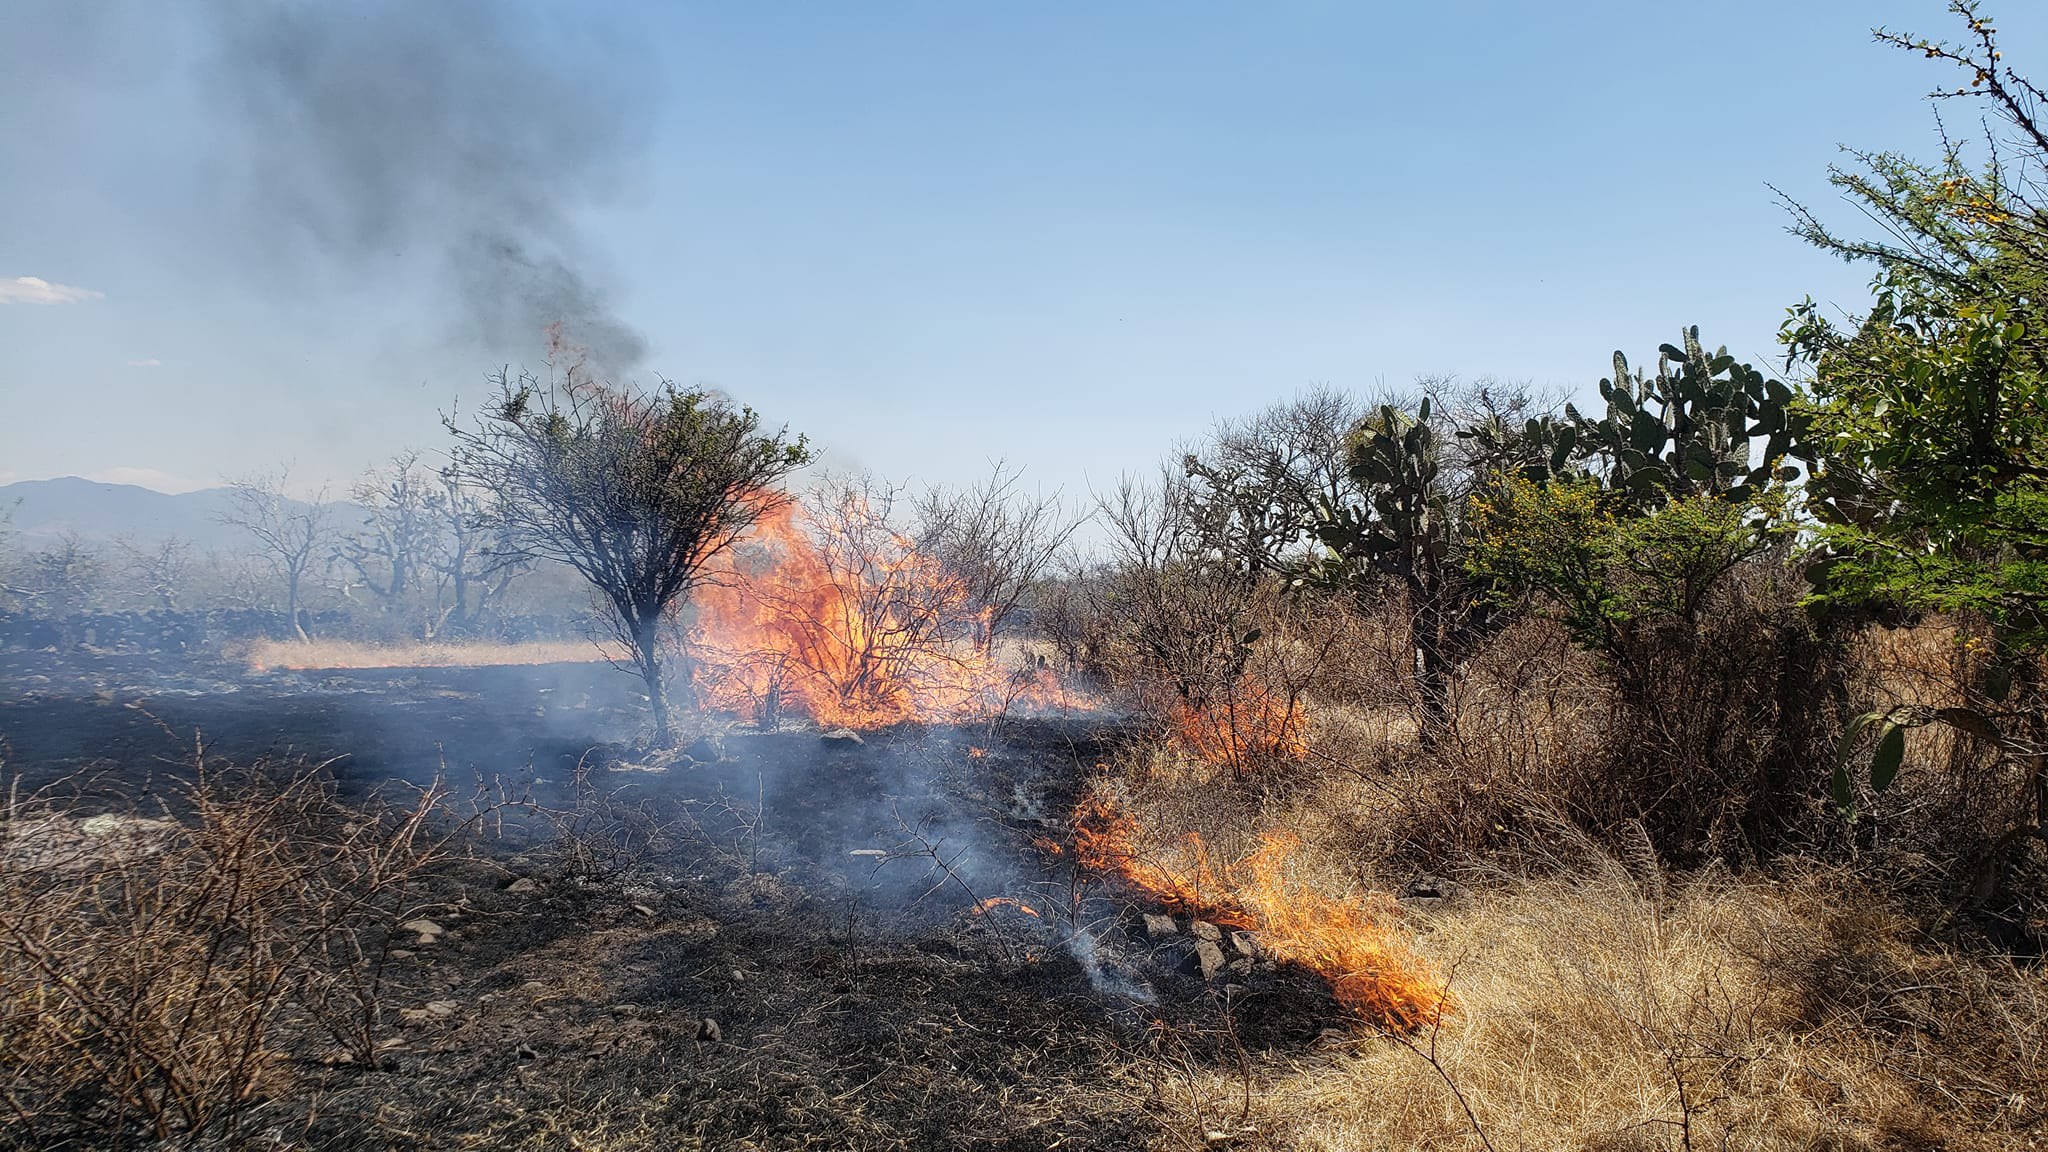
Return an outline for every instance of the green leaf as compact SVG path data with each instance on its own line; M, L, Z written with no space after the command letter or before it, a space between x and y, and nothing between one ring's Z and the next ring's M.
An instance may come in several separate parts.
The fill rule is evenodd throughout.
M2004 739L1996 724L1981 712L1968 708L1948 707L1936 710L1934 719L1953 728L1992 743L2003 745Z
M1905 729L1902 725L1888 723L1880 735L1871 763L1870 780L1873 791L1884 791L1893 783L1901 767L1905 744Z
M1832 797L1838 812L1845 821L1853 822L1856 817L1855 795L1852 781L1845 764L1837 764L1831 782Z
M1871 724L1883 719L1885 714L1877 712L1867 712L1854 717L1845 727L1836 749L1835 763L1838 770L1845 769L1864 730Z

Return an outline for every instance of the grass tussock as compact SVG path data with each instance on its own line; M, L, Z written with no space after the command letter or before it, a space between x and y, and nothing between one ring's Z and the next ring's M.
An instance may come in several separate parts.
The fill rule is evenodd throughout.
M1438 1031L1405 1040L1361 1038L1327 1060L1297 1061L1254 1100L1257 1126L1281 1146L1298 1148L1595 1149L1738 1148L1742 1149L2015 1148L2040 1121L2048 1079L2041 1049L2048 1032L2048 981L2007 962L1919 950L1906 922L1870 908L1825 874L1785 887L1698 876L1672 889L1609 859L1571 877L1517 883L1476 895L1431 921L1418 946L1452 972L1460 1010ZM1847 948L1864 979L1845 982L1834 960Z
M1129 749L1107 768L1128 820L1158 847L1195 831L1225 856L1278 834L1299 838L1289 877L1339 901L1408 889L1453 896L1403 899L1398 924L1418 959L1447 976L1454 1007L1438 1025L1400 1036L1365 1030L1304 1053L1272 1051L1195 1072L1193 1087L1159 1094L1152 1101L1190 1145L1213 1137L1273 1149L1549 1149L1603 1152L1680 1149L1836 1150L2021 1148L2048 1137L2048 977L2019 934L2004 935L2002 905L1965 902L1983 850L2025 800L1994 755L1953 733L1917 733L1906 768L1911 787L1885 796L1852 825L1802 807L1805 838L1777 836L1759 819L1700 825L1697 842L1729 846L1674 861L1647 799L1664 766L1622 764L1615 749L1638 745L1603 668L1540 621L1510 627L1473 655L1452 685L1448 721L1424 744L1405 701L1344 692L1317 698L1304 761L1246 781L1163 740ZM1842 667L1859 695L1945 707L1974 653L1947 623L1873 631L1852 638ZM1731 775L1726 796L1762 795ZM1694 776L1690 787L1721 788L1720 778ZM1698 791L1699 811L1712 811L1714 792Z

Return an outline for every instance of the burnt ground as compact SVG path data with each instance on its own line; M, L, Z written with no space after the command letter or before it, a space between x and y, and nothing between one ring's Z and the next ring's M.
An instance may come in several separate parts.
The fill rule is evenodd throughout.
M195 730L217 757L324 760L345 792L442 777L472 797L531 797L555 814L494 824L471 857L439 874L430 916L448 932L429 944L404 936L385 975L391 1050L376 1069L339 1062L329 1040L286 1029L280 1083L248 1121L286 1148L606 1148L1119 1149L1184 1141L1231 1119L1231 1102L1186 1100L1178 1072L1195 1063L1238 1068L1260 1053L1304 1053L1348 1023L1317 978L1233 953L1230 970L1204 981L1185 935L1148 940L1140 908L1076 876L1066 862L1064 817L1117 731L1101 718L1029 719L970 729L904 729L827 742L814 731L757 732L708 721L691 755L662 766L631 749L641 703L630 678L602 665L377 670L249 676L232 667L9 654L0 665L0 740L23 787L85 777L87 807L183 774Z

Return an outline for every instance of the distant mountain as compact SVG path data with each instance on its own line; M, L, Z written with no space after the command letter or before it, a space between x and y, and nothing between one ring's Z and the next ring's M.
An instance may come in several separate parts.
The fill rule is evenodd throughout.
M22 481L0 486L0 515L10 520L18 545L34 548L70 532L82 538L102 541L125 535L141 544L175 536L204 549L246 550L249 538L239 529L220 523L217 517L229 506L228 488L214 488L172 495L133 485L98 483L73 476L55 479ZM333 509L331 523L351 528L360 522L360 511L347 504Z

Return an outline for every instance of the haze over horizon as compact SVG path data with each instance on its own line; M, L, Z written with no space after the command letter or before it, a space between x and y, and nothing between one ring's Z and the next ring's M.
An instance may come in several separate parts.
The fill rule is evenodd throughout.
M1608 3L1554 10L1471 2L1377 11L1354 5L967 8L941 4L717 6L373 3L348 9L230 0L181 7L26 0L0 43L0 124L14 161L0 172L0 335L6 346L0 481L70 475L181 492L294 461L301 486L335 490L402 447L441 447L440 412L474 405L499 366L543 367L543 324L559 319L610 373L718 387L824 445L831 463L916 482L966 482L1006 457L1034 484L1079 494L1145 468L1211 423L1322 383L1366 393L1438 374L1588 391L1618 347L1640 362L1687 323L1747 360L1773 362L1782 310L1806 295L1854 311L1868 276L1791 238L1771 185L1839 220L1849 213L1824 182L1838 145L1932 155L1936 118L1919 94L1948 77L1869 40L1873 25L1950 35L1939 3L1725 4L1706 12ZM2010 3L1997 10L2008 51L2031 58L2048 20Z

